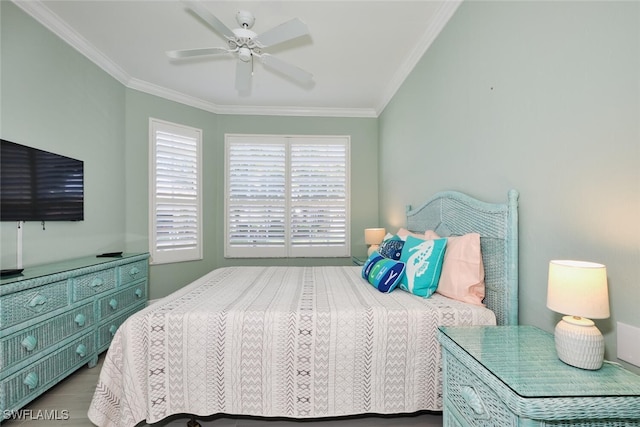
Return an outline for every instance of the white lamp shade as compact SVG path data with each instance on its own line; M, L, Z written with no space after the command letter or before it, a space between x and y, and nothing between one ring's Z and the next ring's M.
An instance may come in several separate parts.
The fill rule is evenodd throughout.
M608 318L610 314L609 307L606 267L601 264L589 262L568 260L552 260L549 265L547 300L547 307L556 312L573 316L578 316L593 319L601 319Z
M365 243L368 245L379 245L383 241L386 231L384 228L366 228L365 231Z

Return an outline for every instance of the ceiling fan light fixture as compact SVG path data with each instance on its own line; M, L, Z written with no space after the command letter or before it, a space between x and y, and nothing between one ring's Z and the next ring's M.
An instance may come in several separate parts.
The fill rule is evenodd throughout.
M245 47L241 47L238 51L238 56L241 61L246 62L250 61L251 59L252 53L250 49Z

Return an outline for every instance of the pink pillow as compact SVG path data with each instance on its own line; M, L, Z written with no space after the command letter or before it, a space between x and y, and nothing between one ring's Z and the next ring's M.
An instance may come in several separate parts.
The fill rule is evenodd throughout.
M440 279L436 292L453 299L477 305L485 306L482 302L485 295L484 270L482 259L480 243L480 236L477 232L460 236L452 236L447 238L448 240ZM434 239L440 237L434 232L430 230L425 232L424 237L428 239Z
M434 240L440 238L440 237L435 231L431 230L426 230L428 231L425 231L423 238L427 240Z
M401 238L401 239L406 241L406 237L410 235L417 238L424 240L425 240L424 234L419 234L411 232L405 228L401 228L397 231L396 235Z

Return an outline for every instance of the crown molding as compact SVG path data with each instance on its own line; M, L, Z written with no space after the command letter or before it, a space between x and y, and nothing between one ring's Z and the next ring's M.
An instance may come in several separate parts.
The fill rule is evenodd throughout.
M232 115L253 115L276 116L298 116L323 117L377 118L375 110L371 109L347 109L331 108L276 106L256 106L222 105L216 104L169 89L149 83L145 81L136 79L131 79L127 87L142 92L199 109L217 114Z
M221 108L219 105L173 90L160 86L152 84L143 80L137 79L130 79L129 83L127 87L135 90L162 98L213 113L217 114L221 114Z
M445 0L435 14L433 20L426 30L413 51L392 78L384 95L375 110L377 116L381 115L387 105L434 41L458 8L463 0Z
M312 107L307 108L303 107L282 107L242 106L229 106L221 107L219 114L259 115L284 116L330 117L355 118L377 118L376 110L363 108L359 109L353 108L334 108Z

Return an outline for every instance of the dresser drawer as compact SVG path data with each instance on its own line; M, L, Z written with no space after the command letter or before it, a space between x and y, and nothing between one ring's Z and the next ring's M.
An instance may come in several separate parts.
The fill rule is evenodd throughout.
M122 324L129 317L146 306L146 303L133 308L129 311L113 318L100 325L98 328L97 335L98 345L97 343L98 352L100 352L108 347L117 330Z
M112 268L83 275L73 278L73 300L76 301L91 297L107 290L114 289L116 285L115 276L115 268Z
M148 273L148 262L145 258L145 260L139 261L129 264L118 267L119 281L120 285L123 286L140 279L147 277Z
M452 355L452 354L446 353L444 360L447 380L444 407L453 409L465 422L459 421L466 426L503 426L518 425L518 419L493 391L472 372L461 363Z
M89 361L95 355L94 334L87 334L26 368L0 382L0 407L7 409L17 409L43 392L52 385L59 380L60 376L68 374Z
M99 319L102 320L126 310L136 304L146 301L146 281L144 280L123 290L106 296L98 300Z
M443 413L443 427L465 427L453 416L452 412L445 409L445 410Z
M86 305L75 308L66 313L20 331L20 332L0 340L0 372L4 371L13 365L46 350L50 347L57 345L65 339L75 334L89 329L95 324L93 304Z
M69 305L68 284L67 280L61 281L3 296L0 300L0 329L4 329L44 314Z

